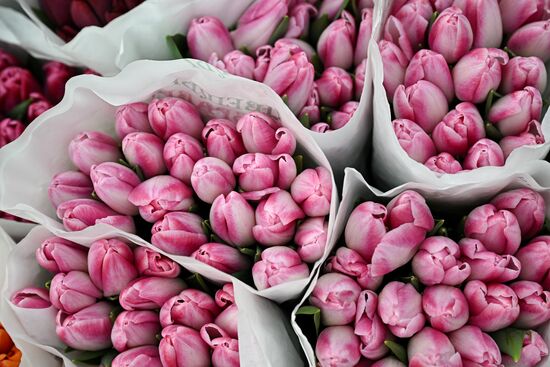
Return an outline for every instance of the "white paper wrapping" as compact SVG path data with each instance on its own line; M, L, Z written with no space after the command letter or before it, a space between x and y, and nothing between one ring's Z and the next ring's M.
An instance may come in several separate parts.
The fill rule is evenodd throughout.
M348 218L358 203L370 200L386 204L394 197L406 190L414 190L420 193L423 197L442 198L446 197L445 193L439 191L431 186L412 183L400 186L387 192L382 192L371 186L356 169L349 168L345 170L345 174L342 198L335 223L333 235L339 239L343 235ZM546 217L550 219L550 164L546 164L546 176L539 176L540 183L533 179L526 181L520 177L512 178L495 190L491 189L494 194L518 188L529 188L541 194L546 202ZM302 346L310 367L315 367L315 346L311 345L296 322L296 312L302 305L306 304L320 274L319 270L300 301L293 311L291 317L291 324ZM550 347L550 321L538 329ZM428 200L430 207L436 206L444 210L450 206L439 200ZM549 359L548 357L541 362L540 366L547 366ZM451 210L462 210L462 206L453 206ZM332 244L339 243L337 238ZM463 196L468 194L462 192ZM492 194L486 197L491 198ZM476 203L481 205L483 202Z
M410 158L399 144L392 127L391 111L382 82L384 78L382 61L377 44L373 41L369 47L372 69L370 73L373 77L373 156L372 169L377 181L378 187L389 189L408 182L415 182L423 184L434 189L443 189L445 193L447 202L451 204L470 203L486 197L492 196L502 188L501 184L520 177L528 180L528 176L539 168L526 163L542 159L547 155L550 149L550 114L546 114L542 122L542 129L547 143L537 146L526 146L516 149L511 153L503 167L485 167L471 171L461 172L457 174L445 174L441 175L432 171L420 163ZM393 2L393 0L376 2L373 22L374 26L373 40L378 40ZM468 195L463 194L467 189Z

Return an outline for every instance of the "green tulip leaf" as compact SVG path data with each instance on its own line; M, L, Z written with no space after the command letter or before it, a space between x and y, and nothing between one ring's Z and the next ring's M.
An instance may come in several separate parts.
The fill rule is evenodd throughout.
M312 45L316 45L320 37L323 32L328 26L331 23L327 14L323 14L313 22L310 28L310 42Z
M212 291L211 290L203 276L198 273L193 273L191 276L185 279L188 284L194 288L196 288L200 289L206 293L210 293Z
M25 117L27 113L28 108L32 102L32 101L31 97L21 102L12 109L7 115L12 119L22 121Z
M514 328L507 328L491 334L491 336L497 344L501 352L511 356L514 362L518 362L520 359L523 346L523 342L526 332L527 331Z
M313 321L315 326L316 333L319 334L320 325L321 319L321 310L317 307L307 305L309 306L303 306L298 309L296 313L298 315L308 315L313 317Z
M342 13L348 6L350 2L350 0L344 0L341 5L336 14L335 19L341 18L340 17Z
M385 340L384 343L397 359L403 363L407 364L407 355L405 347L391 340Z
M309 129L311 125L309 115L306 113L301 116L300 117L300 121L303 126Z
M118 352L114 350L110 350L103 356L100 363L100 367L111 367L112 363L112 362L114 359L118 354Z
M293 157L296 165L297 174L299 174L303 171L304 167L303 168L304 163L304 159L303 155L296 155Z
M173 59L180 59L186 57L184 56L187 52L187 44L185 35L181 34L177 34L171 35L166 36L166 42Z
M283 17L283 18L280 22L271 36L268 42L268 44L272 45L279 39L283 37L286 33L288 29L289 25L289 21L290 19L288 15L287 15Z

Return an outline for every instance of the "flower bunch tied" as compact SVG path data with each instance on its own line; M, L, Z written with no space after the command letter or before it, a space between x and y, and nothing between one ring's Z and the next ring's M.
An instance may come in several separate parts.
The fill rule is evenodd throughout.
M500 193L488 203L474 208L462 218L454 212L437 221L423 197L415 191L404 191L386 205L372 201L361 202L352 212L347 221L341 244L329 258L308 299L308 304L297 309L298 321L315 348L315 357L320 366L362 366L387 367L465 366L520 366L527 367L542 366L541 360L548 356L548 345L537 330L550 321L550 237L544 225L546 205L542 195L529 189L522 188Z
M190 57L206 61L231 74L264 83L281 96L288 106L304 125L314 131L322 133L340 128L347 124L358 107L364 84L366 69L367 47L371 35L373 14L373 1L340 0L306 1L296 0L258 0L248 7L231 30L216 16L202 16L192 20L183 41L181 35L167 38L177 57Z
M546 107L542 96L547 87L547 70L545 65L550 59L550 27L548 2L541 1L455 0L451 1L408 0L394 2L382 30L382 38L378 44L384 72L384 88L393 110L392 126L400 145L409 157L439 174L452 174L487 166L503 166L510 155L517 147L540 145L546 141L540 126Z

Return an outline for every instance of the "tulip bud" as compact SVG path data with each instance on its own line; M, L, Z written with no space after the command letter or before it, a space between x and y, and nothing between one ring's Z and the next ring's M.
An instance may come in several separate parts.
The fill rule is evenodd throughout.
M450 70L445 58L440 54L430 50L424 49L417 52L411 60L409 65L406 70L404 80L404 85L409 86L414 84L420 80L425 80L430 82L440 88L447 98L448 101L452 101L454 97L454 89L453 82Z
M74 349L90 351L98 351L112 347L111 336L111 332L113 324L110 318L112 307L108 302L99 302L81 310L74 314L70 315L61 311L58 312L56 320L56 333L60 340L68 346Z
M500 47L503 35L502 22L499 6L497 0L463 0L462 3L458 1L458 6L462 9L465 15L468 19L472 27L474 37L473 48L489 47ZM495 16L486 17L485 14L491 14Z
M410 60L413 56L413 48L408 37L404 26L399 19L392 15L390 15L386 21L384 29L383 39L392 42L398 46L403 52L407 60Z
M238 178L240 188L245 191L259 191L274 187L278 187L282 189L288 189L296 177L296 165L292 157L287 154L276 156L270 156L260 153L247 153L237 158L233 165L233 172Z
M437 173L442 173L453 174L462 171L462 167L458 161L451 155L448 153L444 152L430 158L423 164L431 170Z
M321 318L322 324L328 326L341 325L345 325L353 321L356 315L356 303L361 291L360 287L351 277L336 273L328 273L319 277L315 286L310 296L310 303L315 306L321 309Z
M372 202L364 202L355 208L348 219L345 229L345 242L347 247L356 251L368 262L371 260L373 252L386 232L385 223L387 216L386 207L380 204Z
M140 185L141 181L135 172L129 168L120 164L112 162L105 162L98 165L92 165L90 169L90 177L92 181L96 195L105 203L114 210L122 214L133 216L138 213L138 208L131 203L128 199L129 195L136 186Z
M65 85L69 79L75 75L75 70L67 65L54 61L46 62L42 67L45 76L44 87L45 96L54 104L60 102L63 97L65 90Z
M509 63L504 66L502 72L502 80L499 88L501 92L507 94L524 89L526 87L530 86L536 88L542 93L546 89L547 81L547 73L543 61L537 57L525 57L517 56L510 59Z
M332 127L328 124L323 122L319 122L310 127L310 130L314 132L321 133L326 133L332 131L334 131L329 127Z
M33 309L42 309L51 307L51 304L48 292L46 289L42 288L31 287L27 287L16 292L12 295L10 300L12 304L20 308Z
M333 20L339 12L344 2L343 0L323 0L320 5L319 7L318 16L320 17L325 15L330 19L328 20Z
M196 162L193 168L191 179L191 183L194 190L198 197L203 201L210 204L220 195L227 195L232 191L236 183L231 167L221 159L213 157L205 157Z
M349 101L342 105L339 111L333 111L330 115L330 120L331 126L334 130L339 129L345 126L351 119L353 115L359 106L359 102L353 101Z
M230 338L226 332L217 325L211 323L203 326L200 331L201 338L213 349L212 358L212 367L240 367L238 340Z
M256 59L255 66L253 74L254 76L254 80L261 82L264 80L267 70L270 64L271 58L271 54L274 48L270 45L265 45L260 47L256 51Z
M297 251L303 261L309 263L313 263L320 259L324 253L327 241L328 224L323 217L316 217L307 219L299 225L294 238L294 241L298 247Z
M531 240L527 245L520 248L516 255L519 261L523 264L529 264L527 266L522 267L519 279L526 280L530 280L542 284L545 289L550 290L550 236L538 236Z
M498 282L503 283L515 279L519 276L522 266L518 259L511 255L499 255L486 249L480 241L469 238L463 238L460 243L463 261L470 266L471 270L469 280L480 280L486 282Z
M429 287L424 290L422 297L422 306L429 322L432 327L440 331L447 333L461 328L467 323L469 316L468 303L464 295L460 289L454 287L443 285L438 285Z
M424 198L416 192L411 190L406 190L394 198L388 203L387 207L389 223L391 228L396 228L404 224L411 223L420 228L429 231L434 227L434 221L431 212Z
M349 326L331 326L323 330L319 335L315 350L316 356L321 367L329 367L333 366L346 367L354 367L359 361L361 357L359 352L360 348L360 342L358 337L354 334L353 329Z
M270 117L264 114L257 112L247 114L240 118L237 124L237 131L242 134L243 142L246 149L249 153L280 154L286 153L291 155L294 154L296 143L294 136L285 128L280 128L278 124Z
M161 329L158 314L152 311L123 311L116 319L111 334L111 338L114 348L119 352L123 352L129 349L136 347L156 344L157 340L156 335L160 333Z
M97 299L102 297L102 292L95 287L87 273L79 271L72 271L66 274L64 273L59 273L52 279L50 289L50 300L54 307L64 312L71 314L75 313L97 302Z
M230 305L234 303L234 291L233 284L231 283L225 283L222 288L217 291L216 290L215 299L217 305L223 308Z
M429 43L430 49L442 55L449 64L453 64L457 61L469 51L473 44L474 36L471 25L467 17L463 14L462 10L456 7L445 8L432 24L429 34Z
M133 232L134 230L132 218L120 215L104 204L95 200L89 199L73 199L59 205L57 209L57 215L63 222L66 229L70 231L78 231L102 222L112 225L122 230L129 232ZM124 220L116 221L119 218Z
M262 200L257 207L255 213L256 224L252 229L254 238L261 244L265 246L276 246L283 245L291 241L295 233L296 221L305 217L304 213L296 203L287 191L279 191L272 194L266 199Z
M361 292L358 298L354 331L355 335L359 336L361 342L360 347L360 351L363 357L370 359L377 359L382 357L388 353L388 349L384 343L391 335L381 320L377 313L378 298L375 292L367 290Z
M207 61L212 53L216 53L219 57L223 57L228 53L234 49L229 32L225 26L219 18L211 16L204 16L192 19L187 34L187 43L191 56L196 59Z
M37 263L43 268L53 273L57 273L61 272L66 273L73 271L87 271L87 255L88 249L75 243L59 237L50 237L42 242L41 246L35 252Z
M6 68L11 66L15 66L19 65L19 62L15 56L10 53L9 53L4 50L0 50L0 71L4 70Z
M355 98L359 100L363 92L365 80L365 76L367 71L367 59L363 59L358 65L355 70L354 77L355 75Z
M387 357L385 358L380 360L371 365L370 367L407 367L402 362L397 359L393 357Z
M122 151L127 161L131 164L139 167L146 179L159 175L163 174L166 170L163 157L164 141L154 134L143 132L128 133L122 141Z
M512 34L513 32L524 24L542 20L544 15L544 0L526 1L518 0L520 1L512 0L500 0L499 3L500 11L502 19L503 29L505 34Z
M6 119L0 120L0 148L10 143L16 139L22 134L25 129L25 125L21 122L17 120L13 120L8 118L4 118Z
M302 279L309 277L309 269L307 264L303 263L297 252L287 247L279 246L274 246L261 252L261 260L255 263L252 269L252 274L255 286L259 290L266 289L277 285Z
M344 10L342 13L341 18L334 21L323 31L318 41L317 46L318 53L325 67L337 66L343 69L348 69L353 65L356 29L355 20L351 14Z
M208 239L202 227L202 218L196 214L180 212L168 213L153 225L152 231L151 243L155 246L164 251L173 254L183 256L188 256L202 245L208 241Z
M197 260L209 265L225 273L231 274L249 269L250 265L249 259L236 248L220 243L205 243L198 248L191 256Z
M372 275L371 270L372 266L369 264L355 251L346 247L340 247L336 252L335 256L329 259L325 268L326 272L338 272L355 278L355 279L360 286L365 289L376 290L382 282L383 278L381 275L376 277Z
M284 37L286 38L281 38L276 41L273 48L289 48L293 50L297 50L305 52L307 57L310 62L316 53L316 50L307 42L300 39L292 38Z
M32 74L28 70L15 66L11 66L0 71L0 110L5 114L9 113L12 109L22 102L28 99L32 93L40 91L40 86Z
M31 97L32 101L30 105L28 106L26 116L27 114L27 121L31 121L31 122L43 113L52 108L52 104L48 101L42 96L36 93L32 93L30 97Z
M528 123L526 130L520 134L516 136L507 136L501 139L499 143L504 155L505 159L516 149L523 146L528 145L536 145L543 144L545 141L544 135L543 135L540 123L535 120L533 120Z
M314 83L305 106L303 107L298 116L301 120L307 116L307 119L310 123L315 124L320 121L320 99L317 87L315 83ZM310 129L314 129L313 128L314 124Z
M176 367L192 366L203 367L209 366L211 361L209 347L202 339L198 331L184 326L172 325L162 329L162 335L163 339L160 341L159 350L160 358L163 366Z
M316 83L320 98L321 104L332 107L337 107L351 100L353 96L353 85L354 83L352 77L343 69L334 66L326 68L320 78L316 80Z
M378 43L383 66L384 79L383 84L388 100L392 102L397 88L404 83L405 72L409 61L401 49L395 44L389 41L381 40Z
M426 320L422 312L422 297L411 284L407 284L394 281L387 284L382 290L379 295L378 304L378 313L383 321L394 335L403 338L412 336L423 328Z
M241 136L236 130L235 124L231 121L223 119L211 119L206 125L202 132L202 137L207 149L209 156L218 158L226 162L227 164L232 165L236 158L246 153Z
M238 193L233 191L226 196L220 195L215 199L210 210L210 223L213 231L223 240L232 246L245 247L252 245L255 241L252 233L252 229L255 224L254 210L250 204Z
M113 216L108 216L104 218L97 219L95 224L103 223L112 226L120 231L128 233L135 234L136 232L135 224L133 218L129 216L117 215L111 215Z
M400 145L409 156L411 158L419 162L425 162L430 157L436 154L434 143L430 137L419 125L408 119L395 119L392 123L394 131Z
M147 113L148 113L148 104L141 102L135 102L137 103L132 103L118 107L115 114L115 130L119 138L122 139L128 134L136 132L152 132L151 126L150 126Z
M180 268L179 264L155 251L145 247L137 246L134 250L135 264L140 276L153 276L169 278L176 278L180 273Z
M51 202L56 209L61 203L74 199L89 198L93 191L92 182L88 176L78 171L66 171L57 174L53 177L48 188L48 195Z
M250 56L245 54L239 50L234 50L229 52L223 57L223 61L217 59L218 55L214 53L210 57L208 61L210 63L221 69L226 71L231 74L249 79L254 79L255 60ZM220 63L222 67L217 65L216 61Z
M499 194L491 202L498 210L507 210L513 213L516 217L521 230L522 239L530 238L537 234L542 228L544 224L546 207L543 197L538 193L530 189L518 189Z
M542 111L542 98L540 92L535 88L527 86L522 90L513 92L500 99L493 105L489 111L488 118L491 123L495 124L501 133L506 136L518 134L526 130L528 123L532 120L540 120Z
M359 66L368 56L368 47L372 32L373 18L373 14L374 12L372 8L365 8L361 10L361 21L359 27L355 48L354 55L354 65Z
M429 20L432 16L433 12L432 6L428 0L421 0L417 1L410 1L405 4L395 13L395 17L401 21L401 23L407 26L405 30L410 42L414 49L418 49L424 42L427 29L429 24Z
M502 360L500 352L496 343L489 335L482 332L478 327L468 325L449 334L448 336L457 352L461 355L463 362L466 366L471 365L499 366Z
M307 3L298 3L291 8L289 14L289 23L288 28L285 34L285 38L294 38L298 39L307 37L309 32L310 24L310 18L316 16L318 12L316 7L311 4Z
M407 353L409 360L409 366L414 367L420 367L432 365L442 364L449 367L462 367L462 362L461 355L455 351L455 348L447 336L441 332L431 328L427 327L421 331L410 339L407 349Z
M212 297L205 293L194 289L185 289L180 294L169 299L162 307L160 313L160 323L165 328L171 325L176 324L190 327L196 330L200 330L203 325L208 323L212 323L221 310L217 306Z
M332 179L330 173L326 168L320 166L313 169L307 169L300 173L292 183L291 190L292 197L296 203L300 205L306 215L311 217L328 215L330 211L330 205L332 197Z
M238 335L238 309L236 305L232 304L219 314L216 318L214 322L215 324L220 326L230 337L237 339Z
M187 185L191 185L191 177L194 164L199 160L204 157L203 148L200 142L189 135L182 133L177 133L169 137L163 149L163 153L164 161L170 173L170 175L182 181Z
M455 89L455 93L458 99L476 104L484 101L491 90L496 90L500 84L501 80L502 66L507 64L509 59L507 54L503 51L499 49L489 48L478 48L472 50L458 61L453 69L453 77Z
M504 153L498 144L492 140L484 138L479 140L473 145L471 146L466 155L463 162L463 168L466 170L470 170L487 166L503 166L505 162L504 159Z
M507 45L516 55L528 57L529 56L535 56L540 58L545 63L550 60L550 20L543 20L545 21L540 21L529 23L516 30L509 39Z
M147 346L143 346L130 349L117 355L113 360L111 366L114 367L138 367L142 366L153 367L162 367L162 366L159 354L159 350L157 346L149 345Z
M519 316L513 325L516 327L526 329L534 328L539 326L550 320L550 291L544 291L542 286L536 282L528 281L518 281L511 284L510 286L518 297L520 310Z
M201 119L198 111L194 105L182 99L170 97L160 99L155 99L148 105L148 118L153 131L160 137L165 140L175 133L185 133L199 140L204 125Z
M530 330L525 333L520 358L518 362L514 362L513 358L507 355L503 355L502 360L504 367L534 367L538 365L544 357L548 356L548 347L545 340L535 331Z
M71 161L84 173L89 175L91 166L106 162L117 162L122 156L118 147L118 143L112 138L104 133L96 131L90 131L81 133L71 140L68 150Z
M141 277L130 282L124 290L120 293L119 302L122 307L127 311L142 310L152 310L161 308L168 300L187 288L186 284L181 278Z

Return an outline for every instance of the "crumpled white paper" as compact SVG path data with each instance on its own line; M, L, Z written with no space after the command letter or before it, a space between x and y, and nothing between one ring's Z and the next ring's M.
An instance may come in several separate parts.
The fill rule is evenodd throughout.
M0 236L1 254L5 256L8 249L13 248L8 257L2 256L7 262L2 285L1 297L0 320L21 350L23 357L23 366L58 367L62 365L66 367L77 367L74 363L63 354L64 345L59 340L55 332L55 309L51 307L47 309L22 309L11 304L10 298L13 293L22 288L29 286L41 287L53 276L40 267L35 258L35 251L46 238L51 237L52 233L42 226L37 226L15 247L6 235L5 239ZM298 351L293 343L293 337L288 321L280 309L272 302L249 292L247 288L227 275L216 274L211 278L211 267L198 263L191 267L185 266L190 272L196 272L213 281L220 283L230 282L233 280L236 304L239 309L238 325L241 366L248 367L264 366L269 367L303 366L303 362ZM118 235L108 229L96 228L87 235L71 236L77 233L67 233L64 237L85 246L89 246L95 240L112 237Z

